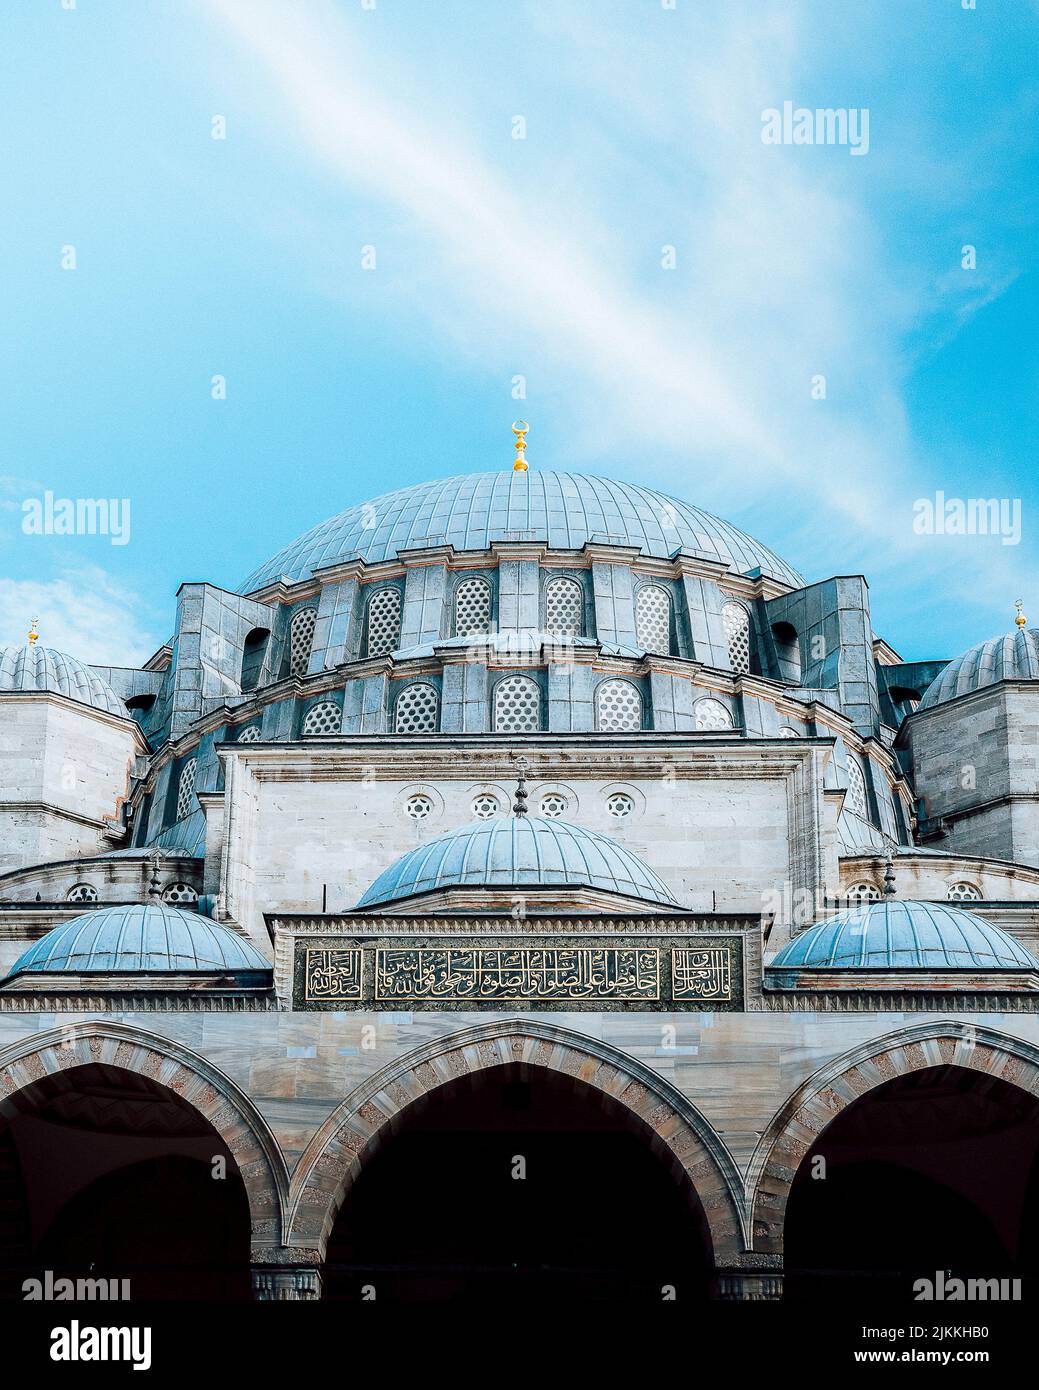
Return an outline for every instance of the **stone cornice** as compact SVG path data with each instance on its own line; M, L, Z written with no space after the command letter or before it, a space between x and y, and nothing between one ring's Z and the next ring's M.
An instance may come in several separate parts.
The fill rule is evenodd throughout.
M532 760L528 775L533 781L555 776L602 776L605 769L613 779L627 771L644 774L647 768L666 764L678 778L755 778L765 776L788 778L811 761L817 751L830 751L828 739L747 739L742 735L644 733L634 736L581 734L440 735L399 737L385 734L358 734L294 743L256 743L218 746L218 754L225 763L233 749L236 761L256 779L282 781L336 780L355 769L412 778L420 768L425 781L471 779L474 774L507 779L514 775L513 752L521 750Z
M541 935L582 935L611 937L681 935L742 935L761 932L759 920L746 914L722 914L684 913L671 910L645 916L630 916L615 913L575 914L532 914L519 921L507 913L456 912L436 913L426 916L416 914L357 912L322 914L267 912L263 914L271 935L340 936L381 938L442 935L471 935L521 939Z
M909 1012L987 1014L1032 1013L1039 1011L1039 992L1031 993L1024 989L1014 992L980 988L975 992L963 992L953 989L933 991L921 988L899 990L888 983L888 987L875 990L828 989L824 988L780 990L774 988L763 990L761 1009L770 1012L801 1012L825 1014L839 1012L885 1015Z
M0 1013L83 1013L120 1014L186 1012L273 1012L280 1008L274 988L263 992L243 993L231 991L202 993L192 990L144 992L46 993L38 991L9 992L5 990L0 991Z
M121 731L132 730L139 754L147 754L150 750L149 745L141 728L128 711L123 715L118 715L53 691L19 690L0 691L0 707L4 702L15 700L44 703L67 709L83 717L87 717Z
M914 853L910 847L907 852L900 852L894 861L896 870L901 866L932 868L957 872L998 873L1010 878L1019 879L1039 885L1039 868L1010 861L958 852ZM854 855L841 855L840 864L868 867L882 874L885 862L884 856L876 852L865 851ZM970 910L975 911L986 904L982 902L971 905Z

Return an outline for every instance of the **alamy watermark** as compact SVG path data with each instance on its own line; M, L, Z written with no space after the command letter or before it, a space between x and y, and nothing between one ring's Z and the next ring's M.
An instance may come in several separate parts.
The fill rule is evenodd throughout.
M924 1278L916 1280L913 1285L914 1301L1021 1301L1021 1278L967 1278L949 1277L951 1271L935 1271L934 1279Z
M1007 546L1020 544L1022 532L1022 504L1020 498L969 498L947 497L944 491L937 491L933 498L920 498L913 502L913 531L919 535L962 535L999 536L1003 545Z
M26 498L22 504L22 532L27 535L56 535L61 536L108 535L112 545L124 545L129 542L131 530L131 503L129 498L73 498L57 497L48 489L41 498Z
M869 108L814 108L796 107L792 101L786 100L781 108L765 108L761 114L762 127L761 138L763 143L769 145L813 145L846 146L852 156L863 156L869 152Z

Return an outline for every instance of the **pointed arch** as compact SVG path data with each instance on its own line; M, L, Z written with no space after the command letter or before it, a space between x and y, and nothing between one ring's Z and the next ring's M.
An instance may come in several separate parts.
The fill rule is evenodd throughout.
M51 1074L97 1063L141 1075L175 1093L212 1126L235 1159L248 1198L253 1252L280 1246L288 1191L288 1172L277 1140L249 1097L226 1074L205 1059L177 1043L134 1026L95 1019L67 1022L62 1027L28 1037L0 1051L0 1106L9 1097Z
M533 1019L498 1020L449 1034L403 1055L365 1081L329 1117L301 1155L292 1176L286 1245L315 1248L322 1254L347 1191L397 1122L397 1117L422 1096L467 1074L515 1063L550 1069L604 1092L639 1119L671 1157L673 1168L690 1179L705 1213L716 1262L729 1262L745 1249L740 1197L742 1185L737 1166L721 1138L701 1113L673 1085L641 1063L598 1039Z
M1039 1047L991 1028L950 1020L916 1024L867 1041L825 1064L803 1082L776 1112L762 1136L748 1169L747 1186L752 1249L764 1253L781 1253L787 1203L798 1168L824 1130L846 1107L897 1076L934 1067L956 1066L1004 1080L1032 1094L1039 1094Z

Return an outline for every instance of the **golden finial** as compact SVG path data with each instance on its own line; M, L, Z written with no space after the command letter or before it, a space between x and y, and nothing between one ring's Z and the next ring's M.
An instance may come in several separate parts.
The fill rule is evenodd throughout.
M525 457L525 453L527 446L525 437L529 429L528 422L521 420L514 422L511 428L516 437L516 453L513 467L515 471L527 471L528 467Z
M1015 623L1018 628L1023 629L1027 626L1027 618L1023 612L1023 601L1019 598L1015 603L1016 612Z
M38 618L34 617L31 622L30 629L28 636L28 643L30 647L34 646L38 640Z

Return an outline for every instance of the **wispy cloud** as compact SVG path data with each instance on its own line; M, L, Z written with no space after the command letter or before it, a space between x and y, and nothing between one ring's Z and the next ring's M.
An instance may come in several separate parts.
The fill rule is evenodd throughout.
M24 643L32 618L39 618L40 642L95 664L137 666L151 654L156 645L140 618L140 602L137 594L95 565L66 570L57 578L49 580L0 579L0 645Z
M212 0L211 7L270 80L264 104L277 103L290 135L334 184L411 228L426 270L436 264L435 293L411 298L407 313L477 360L504 365L501 325L507 323L512 369L522 343L575 400L568 426L590 455L611 451L630 476L652 448L656 474L672 470L674 490L690 493L690 468L700 476L696 500L721 497L725 479L739 480L738 502L755 493L785 498L784 530L800 536L802 554L826 553L831 568L891 571L908 562L974 598L1004 593L1007 553L975 546L969 575L950 550L913 535L911 498L929 491L904 408L905 334L943 299L938 276L923 277L891 255L871 214L870 159L834 161L835 152L762 146L760 111L798 93L814 78L812 36L799 28L799 11L750 14L741 6L698 16L696 67L668 61L669 32L642 19L633 44L620 11L605 6L590 27L587 12L534 7L553 45L554 77L588 98L590 113L606 113L613 131L635 130L631 148L605 149L593 116L568 128L568 145L529 156L547 176L537 183L511 178L445 110L437 78L393 73L333 6L288 7L270 0ZM663 210L657 220L612 227L610 207L644 196ZM637 151L655 142L684 166L640 169ZM679 269L671 274L657 267L661 242L676 245ZM973 308L999 295L1011 278L986 283ZM827 399L812 399L811 380L826 377ZM598 159L598 184L585 170ZM965 309L952 305L953 328ZM633 225L645 240L632 248Z

